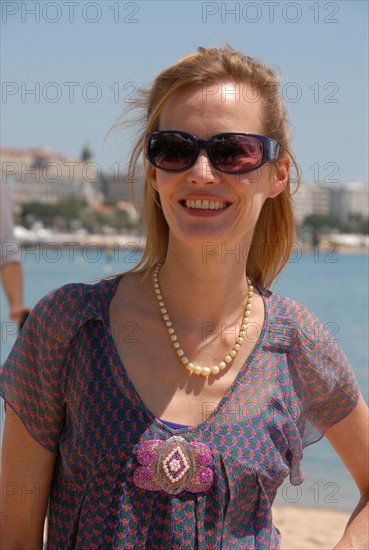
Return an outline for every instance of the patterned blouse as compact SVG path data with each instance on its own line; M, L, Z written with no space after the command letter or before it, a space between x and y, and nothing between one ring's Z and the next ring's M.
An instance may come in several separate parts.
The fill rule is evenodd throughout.
M289 474L292 485L302 484L303 476L300 467L303 447L319 440L325 429L344 418L356 405L359 394L357 383L343 353L315 317L303 306L269 291L262 291L265 308L264 325L255 347L219 404L204 403L204 421L193 427L173 427L159 420L146 408L120 361L109 326L109 305L120 279L116 277L93 285L69 284L46 295L36 306L17 340L0 376L0 394L20 418L31 435L45 448L57 454L50 499L48 550L108 550L112 549L139 550L277 550L280 546L280 533L272 524L271 507L278 488Z

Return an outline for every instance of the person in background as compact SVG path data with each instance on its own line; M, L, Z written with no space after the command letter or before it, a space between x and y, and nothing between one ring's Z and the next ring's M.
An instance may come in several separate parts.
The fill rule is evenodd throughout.
M145 217L147 225L146 248L138 265L131 271L93 284L71 283L51 292L36 305L0 374L0 393L6 403L0 482L5 492L0 504L3 547L27 550L41 549L45 515L50 495L49 550L278 550L281 535L273 523L271 508L278 488L288 475L293 485L301 485L303 448L326 436L348 468L360 492L360 500L336 549L368 549L369 478L368 473L368 410L346 356L315 316L299 303L268 290L288 260L294 240L294 222L290 182L290 135L277 77L268 66L228 47L201 49L162 71L137 106L143 107L142 130L133 148L132 167L142 158L145 165ZM357 289L342 287L342 307L350 308L350 297Z
M9 187L5 182L1 182L0 221L0 243L1 247L0 256L0 269L2 284L9 306L9 318L21 328L29 312L29 310L23 306L23 274L21 262L21 254L19 245L14 236L14 231L12 213L12 204Z

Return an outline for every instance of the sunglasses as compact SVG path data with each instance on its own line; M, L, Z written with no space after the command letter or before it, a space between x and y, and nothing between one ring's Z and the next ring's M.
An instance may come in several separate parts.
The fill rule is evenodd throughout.
M147 137L147 158L153 166L168 172L181 172L190 168L195 162L201 149L204 148L212 165L219 171L229 174L241 174L257 169L267 162L277 159L280 147L277 141L266 136L243 133L224 133L215 135L208 139L200 139L186 132L170 130L150 132Z

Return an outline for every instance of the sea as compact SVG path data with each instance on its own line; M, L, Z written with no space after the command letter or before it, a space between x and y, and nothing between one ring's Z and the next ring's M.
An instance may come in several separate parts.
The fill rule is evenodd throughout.
M315 313L328 331L338 342L347 356L360 385L364 397L368 401L369 376L368 371L369 358L368 331L368 269L368 254L342 253L330 247L303 252L298 249L293 253L281 274L272 286L272 290L294 299ZM89 246L79 249L72 246L66 249L50 246L35 246L22 250L22 263L24 272L25 304L31 307L48 291L69 282L94 282L103 277L127 271L139 260L141 253L128 246L118 250L105 250L97 246ZM303 464L305 479L302 485L292 486L287 478L275 498L278 505L311 506L341 510L352 510L358 501L359 493L349 474L327 440L323 439L304 450ZM9 322L7 305L4 294L1 289L1 365L5 361L16 338L16 326ZM1 405L0 433L5 419Z

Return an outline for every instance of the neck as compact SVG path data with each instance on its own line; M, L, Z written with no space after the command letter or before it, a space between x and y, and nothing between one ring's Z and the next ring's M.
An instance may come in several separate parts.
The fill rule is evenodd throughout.
M203 247L201 251L192 249L180 250L174 250L169 247L166 259L160 271L160 283L166 303L174 316L179 311L179 316L190 324L201 319L208 319L214 322L221 322L239 315L242 311L248 291L246 276L246 258L229 249L224 250L219 246L212 243L212 249Z
M233 346L227 353L221 361L215 365L210 366L203 366L193 363L186 355L179 341L167 308L165 303L163 294L159 280L159 274L163 261L154 269L153 280L153 284L156 295L163 319L174 348L181 362L191 374L194 374L207 377L211 374L217 375L231 363L237 355L245 338L249 322L253 298L253 287L250 280L247 278L248 290L248 295L246 304L244 306L239 329L238 334L234 341ZM210 330L213 332L214 328L214 321ZM202 341L205 333L202 330Z

